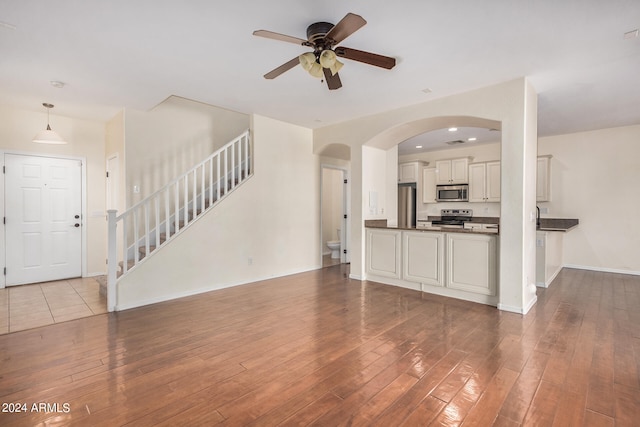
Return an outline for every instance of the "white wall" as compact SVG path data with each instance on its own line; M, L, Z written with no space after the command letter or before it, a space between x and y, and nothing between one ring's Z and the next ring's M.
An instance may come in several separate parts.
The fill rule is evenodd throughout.
M362 178L363 188L362 207L364 214L364 219L388 219L393 223L397 218L397 212L394 213L397 201L397 150L384 150L372 147L362 146L362 153L363 161Z
M31 142L36 133L46 127L47 115L43 108L39 111L22 110L0 105L0 149L10 152L56 156L62 156L86 159L86 182L87 186L86 217L83 223L87 237L85 274L89 276L106 273L106 244L105 191L105 123L96 121L75 119L56 115L54 109L50 115L50 126L67 141L67 145L54 145L36 144ZM1 253L4 253L4 237L0 236ZM1 260L4 264L4 255Z
M125 139L125 118L124 109L106 123L105 152L105 161L113 156L117 156L119 165L119 175L116 180L112 181L118 183L117 187L118 196L116 209L120 215L126 208L126 174Z
M579 218L580 226L564 235L564 265L582 268L640 274L640 189L640 125L541 138L538 144L538 155L551 154L551 183L552 201L538 204L550 211L542 217Z
M128 109L125 112L125 122L126 190L127 208L131 206L162 187L168 182L185 172L222 146L249 128L249 116L221 108L177 97L170 97L150 111L140 111ZM140 187L140 193L133 194L133 185Z
M177 297L319 268L320 264L320 167L318 157L312 153L312 130L259 116L253 116L254 176L233 192L219 206L196 221L190 229L149 258L118 282L118 308L123 309Z

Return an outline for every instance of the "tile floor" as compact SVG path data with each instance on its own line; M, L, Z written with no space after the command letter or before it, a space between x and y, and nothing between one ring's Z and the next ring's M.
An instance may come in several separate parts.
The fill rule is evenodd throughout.
M78 278L27 285L16 286L0 289L0 334L4 334L79 318L86 317L107 312L106 303L106 298L100 294L98 281L92 277L87 278Z

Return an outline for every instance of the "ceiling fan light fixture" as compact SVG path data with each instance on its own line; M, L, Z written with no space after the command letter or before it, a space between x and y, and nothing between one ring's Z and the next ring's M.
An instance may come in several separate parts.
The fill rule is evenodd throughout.
M316 78L321 78L324 76L323 72L323 68L319 63L315 62L314 62L309 70L308 70L310 75Z
M298 57L300 64L305 71L310 71L310 70L315 62L316 64L316 59L315 54L311 52L307 52L307 53L302 54Z
M334 51L333 51L329 49L322 51L319 56L319 61L322 67L331 69L337 61L337 57Z
M42 104L47 110L47 126L46 130L41 131L33 138L32 142L36 143L49 144L55 144L59 145L67 143L61 136L51 129L49 122L49 110L55 106L46 102Z
M329 68L332 74L332 75L336 75L344 65L343 63L336 59L334 64L330 67Z

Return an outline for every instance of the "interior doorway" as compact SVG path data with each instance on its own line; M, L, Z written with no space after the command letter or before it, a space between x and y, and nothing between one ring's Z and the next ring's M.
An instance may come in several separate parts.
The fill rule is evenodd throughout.
M118 210L119 190L119 181L120 173L119 158L118 154L114 154L109 156L106 163L106 210Z
M338 264L348 263L350 259L348 244L349 240L348 201L349 178L347 169L331 165L322 165L321 171L322 175L321 180L321 250L322 258L321 265L325 267Z

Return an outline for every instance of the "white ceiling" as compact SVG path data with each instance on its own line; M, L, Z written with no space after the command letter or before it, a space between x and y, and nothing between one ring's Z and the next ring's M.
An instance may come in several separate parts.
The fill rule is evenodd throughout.
M501 131L497 129L492 129L473 127L458 127L454 128L445 128L432 131L421 134L402 142L398 146L398 155L410 155L424 152L454 148L465 146L466 147L491 143L497 143L501 141ZM448 129L456 129L455 131Z
M640 28L640 0L482 0L433 1L411 0L393 4L382 0L251 1L185 0L115 0L98 2L81 0L1 0L0 5L0 104L42 111L42 101L57 105L52 114L106 121L123 108L148 110L169 96L176 95L246 113L255 113L314 128L527 76L539 94L539 136L640 123L640 38L624 39L624 33ZM262 75L306 50L302 46L251 36L259 28L306 39L306 26L317 21L337 22L349 11L361 15L369 22L340 45L395 57L398 65L390 71L347 60L340 74L344 87L332 92L297 66L274 80L265 80ZM51 80L65 82L63 89L51 87Z

